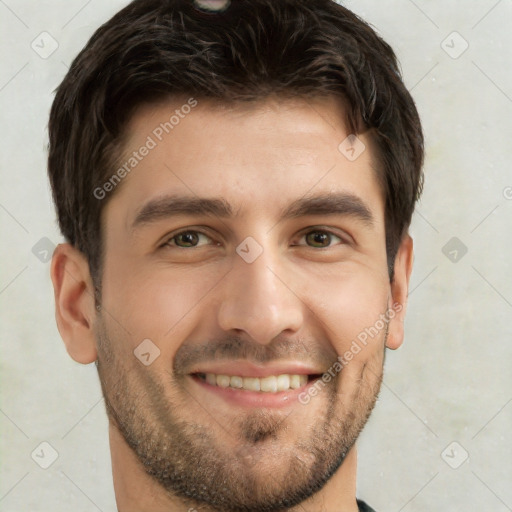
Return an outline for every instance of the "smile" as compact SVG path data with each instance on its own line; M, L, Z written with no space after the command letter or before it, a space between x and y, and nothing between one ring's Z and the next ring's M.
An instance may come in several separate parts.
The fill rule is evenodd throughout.
M212 386L224 388L231 388L255 392L274 393L291 390L296 390L301 388L307 384L309 380L317 377L316 375L294 374L288 374L272 375L264 377L245 377L233 375L233 376L221 374L207 373L195 373L196 377Z

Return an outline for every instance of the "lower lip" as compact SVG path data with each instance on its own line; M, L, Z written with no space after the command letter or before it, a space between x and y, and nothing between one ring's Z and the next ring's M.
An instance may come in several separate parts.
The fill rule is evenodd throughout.
M230 404L244 407L275 408L284 407L297 403L300 395L308 390L308 387L314 384L315 380L311 380L305 385L300 388L277 392L262 392L239 389L228 387L212 386L202 379L196 376L191 376L191 379L203 389L208 392L218 396Z

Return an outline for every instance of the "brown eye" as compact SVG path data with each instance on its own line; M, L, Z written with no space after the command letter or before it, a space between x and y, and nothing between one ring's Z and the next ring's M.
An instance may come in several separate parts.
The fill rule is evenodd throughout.
M184 231L173 236L167 243L167 245L176 246L182 248L193 248L198 246L201 236L209 240L211 239L203 233L196 231Z
M340 237L330 232L326 231L314 230L316 231L311 231L305 235L306 241L309 246L316 248L326 248L330 247L332 242L333 238L338 240L343 243Z

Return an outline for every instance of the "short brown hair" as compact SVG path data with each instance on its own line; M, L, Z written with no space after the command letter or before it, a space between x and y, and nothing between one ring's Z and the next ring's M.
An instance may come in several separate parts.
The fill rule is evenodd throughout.
M63 237L87 256L93 281L99 287L102 261L101 211L108 199L100 201L92 192L110 177L122 150L124 129L135 109L144 103L185 95L229 102L259 100L270 94L308 96L313 95L338 95L348 107L346 123L351 134L369 131L376 154L380 182L385 195L386 250L391 280L398 245L409 227L416 200L420 197L423 181L423 136L419 116L413 100L403 83L395 54L370 26L350 11L332 0L234 0L223 11L211 12L191 0L135 0L99 28L73 62L69 71L58 88L50 113L48 170Z

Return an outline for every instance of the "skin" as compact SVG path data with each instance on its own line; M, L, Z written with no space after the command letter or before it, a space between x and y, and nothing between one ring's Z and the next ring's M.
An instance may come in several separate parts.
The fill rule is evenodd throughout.
M57 325L72 359L84 364L96 361L109 413L113 474L117 505L121 512L276 510L316 512L356 512L356 451L354 443L375 402L381 383L385 347L397 349L403 341L403 320L413 256L412 239L406 234L396 255L394 281L389 280L385 247L384 198L377 182L370 141L364 134L358 136L367 148L355 161L349 161L337 148L346 137L343 106L333 98L270 98L253 104L229 107L203 100L133 169L107 201L102 215L105 247L100 308L95 308L93 287L86 258L69 244L58 245L50 268L55 291ZM349 350L356 337L394 307L392 318L306 405L294 400L278 407L233 404L194 379L190 374L213 364L237 365L248 362L259 370L278 364L297 364L321 375ZM161 218L132 228L133 221L148 201L171 194L225 199L237 215L227 218L192 214ZM339 213L280 219L280 211L296 199L330 193L352 194L366 205L374 219L371 225L354 215ZM148 135L182 103L175 101L139 108L129 124L126 156L144 144ZM159 348L161 354L147 367L132 352L146 338ZM249 264L235 250L250 235L263 251ZM194 229L205 234L195 238L175 238L176 233ZM318 230L332 232L332 237L315 234ZM207 490L193 490L193 484L205 485ZM174 472L185 480L164 477Z

